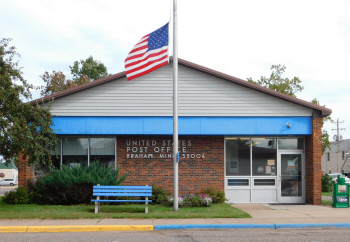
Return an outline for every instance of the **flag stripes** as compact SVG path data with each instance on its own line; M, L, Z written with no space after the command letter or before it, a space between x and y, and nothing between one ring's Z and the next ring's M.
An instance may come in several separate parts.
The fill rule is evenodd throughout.
M164 65L168 64L168 22L167 24L155 31L141 38L141 39L133 48L129 53L125 61L125 69L128 81L147 74Z

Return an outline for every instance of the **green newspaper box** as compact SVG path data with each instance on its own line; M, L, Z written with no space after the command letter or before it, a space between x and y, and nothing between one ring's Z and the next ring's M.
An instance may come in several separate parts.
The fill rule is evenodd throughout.
M338 183L334 183L332 189L332 207L339 208L349 208L349 185L345 183L345 176L343 175L338 175L337 182Z

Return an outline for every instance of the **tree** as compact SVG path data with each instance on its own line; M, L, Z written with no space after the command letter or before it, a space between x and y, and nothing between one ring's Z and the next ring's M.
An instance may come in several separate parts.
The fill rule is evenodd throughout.
M41 76L40 76L46 84L46 87L42 89L40 93L42 97L48 96L58 92L61 91L90 82L90 79L83 76L82 78L74 80L66 80L66 76L61 71L55 72L57 71L53 71L51 75L47 72L46 72Z
M301 81L297 76L292 79L285 78L281 78L281 76L285 71L286 67L279 64L280 65L272 65L271 68L272 72L269 78L261 76L260 80L254 82L252 78L247 79L249 82L257 84L276 91L295 97L296 97L295 93L302 91L305 87L301 86ZM329 135L325 130L322 130L321 142L322 148L322 155L326 148L330 148ZM325 121L332 121L331 117L322 118L322 121L321 130ZM310 102L314 104L320 105L316 98Z
M272 65L270 69L272 70L272 72L269 78L268 78L261 76L260 80L254 82L251 77L247 79L249 80L248 81L259 85L279 92L292 96L296 97L295 94L296 93L303 90L304 88L301 84L301 80L297 77L295 77L291 79L287 78L283 78L281 77L282 75L285 71L286 67L279 64L280 65Z
M75 61L73 65L74 66L70 66L71 72L72 75L73 73L74 80L84 79L85 78L89 78L91 81L99 79L108 76L107 68L104 65L104 64L99 61L94 60L92 56L91 56L85 60Z
M47 85L45 86L47 87L41 90L41 95L42 97L46 96L51 95L59 91L65 90L68 89L68 85L67 84L65 75L61 72L59 72L53 71L51 75L47 72L46 72L41 76L40 76Z
M50 150L54 150L57 141L56 136L51 127L53 124L50 109L41 107L37 104L32 106L29 102L25 103L21 100L31 98L30 90L30 86L22 76L21 68L18 67L19 63L13 59L21 56L16 52L16 48L8 46L11 39L2 39L0 42L0 82L1 86L0 93L0 152L7 161L18 159L19 154L23 154L23 158L29 156L28 164L32 164L44 166L51 166L52 162L51 159Z
M108 76L107 69L104 64L99 61L94 60L92 56L91 56L85 60L75 61L72 66L69 66L71 70L71 74L73 74L73 80L67 80L65 75L60 71L53 71L51 75L46 71L41 77L46 84L46 86L41 92L42 97L54 94L55 93L61 91L84 84L106 76Z

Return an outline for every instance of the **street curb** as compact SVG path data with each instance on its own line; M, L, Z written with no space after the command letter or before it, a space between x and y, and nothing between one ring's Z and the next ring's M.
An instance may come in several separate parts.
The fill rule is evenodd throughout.
M184 229L243 229L262 228L275 229L275 225L273 224L217 224L205 225L201 224L203 225L184 225Z
M155 225L154 228L156 230L183 230L183 225Z
M350 228L350 223L322 223L314 224L310 223L312 224L276 224L276 229L295 228L293 229L308 228Z
M78 226L74 225L70 226L0 226L0 233L29 232L83 232L106 231L142 231L165 230L180 230L203 229L295 229L330 228L350 228L350 223L312 223L308 224L195 224L173 225L84 225Z
M275 229L275 224L186 224L182 225L155 225L154 228L156 230L181 230L200 229L247 229L258 228Z
M3 232L7 233L16 232L84 232L105 231L154 231L154 225L83 225L79 226L73 225L71 226L0 226L0 233Z

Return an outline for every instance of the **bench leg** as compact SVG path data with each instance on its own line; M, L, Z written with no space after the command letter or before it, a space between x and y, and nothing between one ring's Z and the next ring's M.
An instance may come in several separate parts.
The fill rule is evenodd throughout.
M95 202L95 213L99 213L99 202Z
M100 209L100 202L95 202L95 213L99 213ZM98 201L100 198L99 196L96 197Z
M146 201L147 201L145 204L145 213L148 213L148 197L146 197Z

